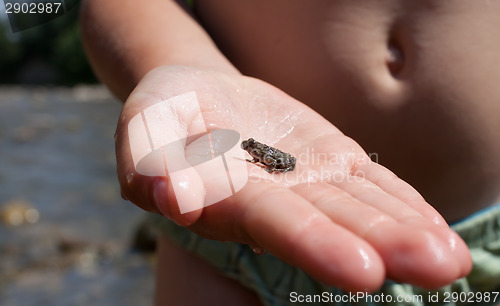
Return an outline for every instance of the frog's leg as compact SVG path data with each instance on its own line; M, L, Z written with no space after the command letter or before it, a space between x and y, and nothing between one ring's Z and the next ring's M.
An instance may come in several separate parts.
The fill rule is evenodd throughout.
M278 172L284 173L290 170L287 168L283 168L285 169L273 169L273 171Z
M274 169L275 168L271 169L268 167L264 165L258 164L255 163L260 163L260 161L254 158L253 160L247 159L245 160L251 163L255 164L259 167L262 168L268 172L271 173L276 170Z
M277 169L269 167L262 167L269 173L271 173L277 170Z
M292 166L290 166L286 168L276 169L272 169L272 171L277 172L284 173L289 171L293 171L294 169L294 165Z

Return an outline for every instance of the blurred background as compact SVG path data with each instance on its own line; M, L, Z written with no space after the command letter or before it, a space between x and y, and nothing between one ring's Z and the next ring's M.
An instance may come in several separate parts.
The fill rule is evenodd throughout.
M18 15L26 24L33 23L38 25L14 30L3 2L0 13L0 305L148 305L152 303L154 272L154 234L142 223L146 214L132 204L121 199L116 176L113 135L121 104L102 86L98 84L85 58L79 35L78 21L79 3L73 0L73 4L60 16L47 22L36 16Z

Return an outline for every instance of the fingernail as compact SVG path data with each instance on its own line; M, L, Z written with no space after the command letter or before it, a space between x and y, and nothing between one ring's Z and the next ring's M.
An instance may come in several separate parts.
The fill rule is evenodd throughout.
M123 200L128 200L128 199L124 193L123 190L120 190L120 193Z
M157 181L155 185L153 193L153 196L154 204L156 207L163 215L168 217L166 206L167 205L166 200L166 190L167 186L165 182L163 181Z

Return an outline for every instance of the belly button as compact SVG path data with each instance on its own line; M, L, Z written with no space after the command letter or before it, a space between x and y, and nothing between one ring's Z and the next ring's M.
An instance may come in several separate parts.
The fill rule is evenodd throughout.
M403 50L396 44L392 42L391 41L388 45L387 54L387 58L386 60L388 68L390 72L393 77L398 77L401 72L403 68L404 62L404 57Z

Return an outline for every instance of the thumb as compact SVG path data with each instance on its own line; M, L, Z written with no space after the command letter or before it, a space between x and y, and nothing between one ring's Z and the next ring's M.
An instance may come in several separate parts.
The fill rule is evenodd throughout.
M123 196L145 210L160 213L170 218L177 223L185 226L194 223L200 217L204 199L204 185L197 172L191 168L185 157L185 146L188 134L205 131L205 127L201 117L192 115L198 110L195 92L186 94L165 100L159 100L142 95L138 96L131 96L125 105L118 125L116 139L116 151L118 171L118 176Z

